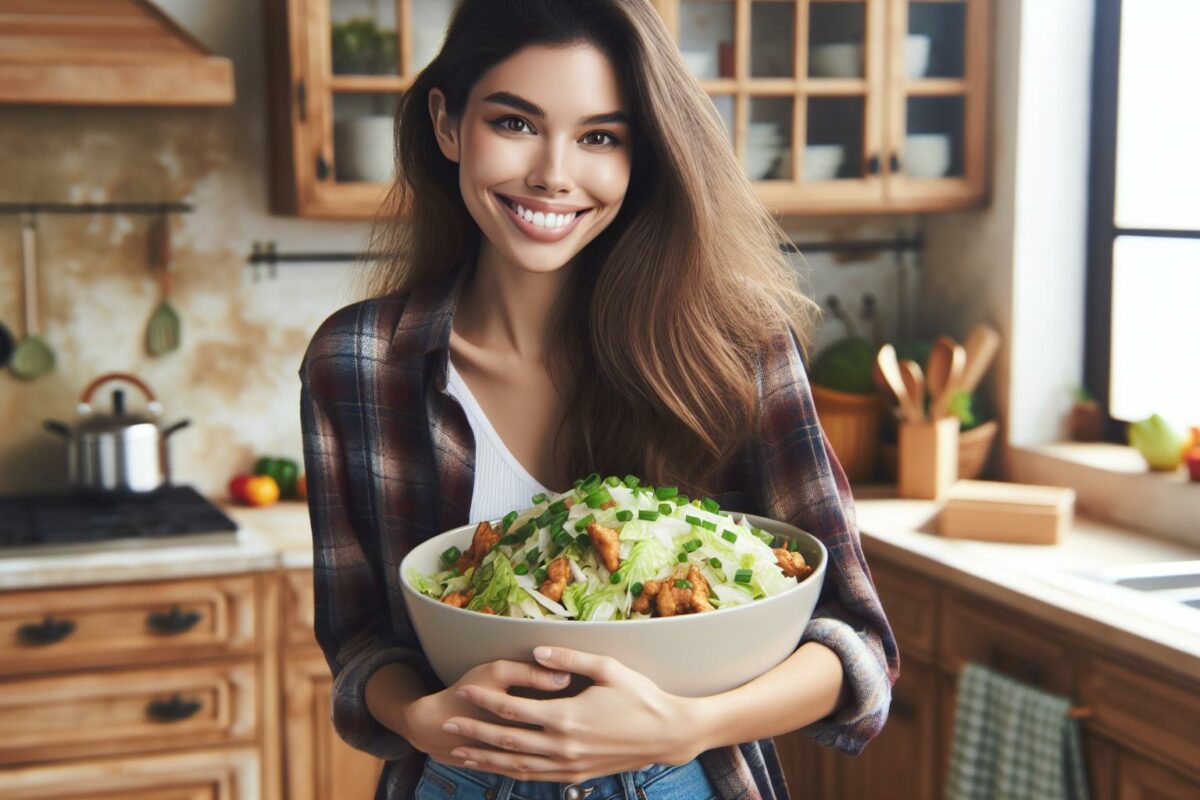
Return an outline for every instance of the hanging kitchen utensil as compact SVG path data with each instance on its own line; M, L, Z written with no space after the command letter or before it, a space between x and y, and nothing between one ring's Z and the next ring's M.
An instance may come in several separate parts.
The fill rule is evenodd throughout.
M909 395L902 376L894 347L890 344L885 344L877 353L874 373L877 382L882 381L882 385L886 387L896 399L903 418L909 420L916 419L916 407Z
M862 317L871 326L872 336L872 344L877 348L883 344L882 319L878 311L877 303L873 294L868 293L863 295L862 300Z
M842 305L839 299L836 295L830 295L827 299L826 304L831 312L844 325L848 338L858 338L857 328L852 318Z
M937 421L949 415L949 404L954 394L960 390L965 362L965 350L948 336L940 336L934 343L929 362L927 373L927 380L931 398L930 419Z
M25 332L23 337L13 352L8 367L19 379L33 379L53 370L56 361L54 352L39 335L37 289L36 226L33 215L25 214L22 218L22 253Z
M161 290L161 298L148 323L146 331L146 350L151 355L163 355L178 349L180 342L180 318L169 302L170 282L170 268L169 264L171 255L169 225L169 219L164 211L156 220L151 229L151 256L153 268L157 273Z
M966 361L963 373L961 391L973 393L986 372L999 349L1001 340L998 332L987 323L980 323L970 331L965 341Z
M45 429L65 439L68 444L68 475L71 486L87 493L103 495L145 494L170 483L170 460L168 436L190 424L187 418L161 428L158 419L161 407L151 389L133 374L111 373L96 378L83 390L78 407L84 418L74 427L52 419L44 422ZM118 380L133 384L146 396L148 414L126 412L123 391L114 390L111 415L92 411L92 397L102 385Z
M904 359L899 362L900 372L907 392L912 402L916 415L911 419L915 421L925 421L925 382L923 372L918 363L912 360Z
M3 368L10 360L15 346L13 336L7 327L0 321L0 368Z

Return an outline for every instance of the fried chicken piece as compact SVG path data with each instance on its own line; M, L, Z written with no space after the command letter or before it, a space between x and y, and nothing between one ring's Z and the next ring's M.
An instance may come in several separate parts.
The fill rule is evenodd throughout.
M571 581L572 575L568 560L565 556L560 556L549 563L547 570L547 579L542 584L539 590L542 594L560 603L563 592L567 584Z
M790 551L785 548L772 548L777 557L777 562L785 576L803 579L813 572L813 568L806 563L802 553Z
M487 614L496 615L496 612L492 609L490 605L482 607L480 610L483 613Z
M661 582L656 580L649 580L644 583L641 594L635 598L631 606L632 610L638 613L645 614L652 613L650 602L659 592L661 587Z
M475 590L471 589L465 592L455 592L448 594L440 600L442 602L457 608L464 608L470 601Z
M715 610L709 600L709 587L706 580L701 573L698 566L693 563L690 568L687 580L691 583L692 589L682 591L690 591L690 596L691 613L697 613Z
M677 593L676 588L673 584L660 589L655 598L655 616L662 617L668 617L677 615Z
M500 533L490 525L488 521L484 520L479 523L473 535L472 544L460 557L455 564L462 574L470 567L478 568L483 558L498 542L500 538Z
M593 521L586 526L593 546L596 550L609 573L617 572L620 565L619 553L620 545L618 532Z

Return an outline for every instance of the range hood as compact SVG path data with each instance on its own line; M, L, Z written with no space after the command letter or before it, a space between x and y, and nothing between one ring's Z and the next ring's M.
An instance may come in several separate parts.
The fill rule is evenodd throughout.
M149 0L0 0L0 103L114 106L230 106L234 100L233 66L229 59L214 56Z

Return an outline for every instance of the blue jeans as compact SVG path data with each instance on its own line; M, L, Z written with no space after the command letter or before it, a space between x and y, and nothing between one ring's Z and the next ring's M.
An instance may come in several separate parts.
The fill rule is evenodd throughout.
M572 784L535 781L519 781L499 774L453 766L429 758L412 800L563 800L563 791ZM585 790L592 789L586 800L715 800L715 791L699 761L693 760L684 764L673 766L654 764L644 770L597 777L584 781L579 785Z

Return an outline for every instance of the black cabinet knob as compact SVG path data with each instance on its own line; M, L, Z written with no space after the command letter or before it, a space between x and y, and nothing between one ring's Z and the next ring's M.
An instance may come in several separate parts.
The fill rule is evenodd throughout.
M147 706L145 712L148 717L156 721L170 723L184 720L196 714L202 707L202 703L197 700L184 700L180 695L176 694L165 700L153 700Z
M193 628L202 618L201 612L193 611L184 612L177 604L168 613L152 612L147 616L146 623L147 627L153 632L160 635L177 635Z
M56 619L48 615L41 623L28 623L18 628L18 635L22 643L32 646L46 646L60 642L73 633L76 627L75 623L68 619Z

